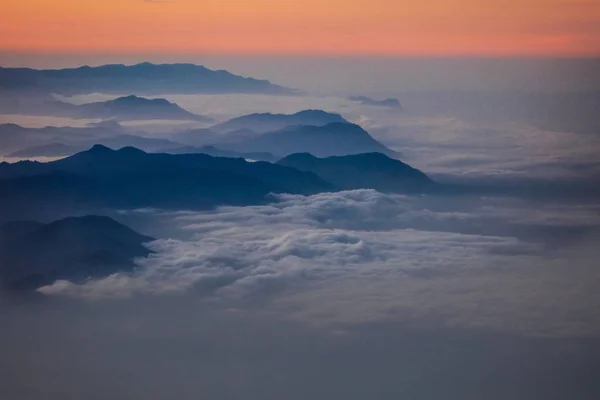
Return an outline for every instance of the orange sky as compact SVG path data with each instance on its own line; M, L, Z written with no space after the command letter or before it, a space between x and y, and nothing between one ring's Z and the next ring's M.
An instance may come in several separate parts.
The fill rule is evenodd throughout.
M600 55L600 0L169 0L2 0L0 20L0 51L90 53L197 53L344 54L357 55L361 54L498 55Z

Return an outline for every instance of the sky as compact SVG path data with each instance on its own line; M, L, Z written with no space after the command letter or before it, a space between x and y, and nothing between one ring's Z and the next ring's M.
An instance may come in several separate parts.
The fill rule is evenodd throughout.
M179 54L201 53L222 54L334 55L510 55L593 56L600 55L600 0L430 0L417 2L410 0L104 0L4 0L0 17L0 51L28 53L108 53L121 54L144 53Z

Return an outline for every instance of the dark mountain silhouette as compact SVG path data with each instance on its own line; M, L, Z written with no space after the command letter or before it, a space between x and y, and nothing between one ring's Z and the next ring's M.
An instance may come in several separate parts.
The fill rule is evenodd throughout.
M225 148L237 151L256 152L267 152L282 156L303 152L310 153L318 157L338 156L371 152L379 152L397 158L398 153L388 148L373 138L364 130L360 126L348 123L333 123L323 126L293 126L278 131L266 133L254 138L226 145Z
M381 153L368 153L336 157L319 158L307 153L288 155L277 163L301 170L313 172L341 189L348 190L364 188L371 188L383 192L406 193L423 192L433 188L434 182L422 172L398 160L392 159Z
M149 99L133 95L125 97L122 97L109 101L85 104L77 106L74 114L81 118L92 118L113 119L118 121L129 120L191 120L201 122L210 122L209 118L188 112L176 104L160 98L154 99Z
M92 210L105 207L114 208L131 208L148 207L186 209L205 209L221 204L245 205L265 202L268 193L286 193L309 194L332 190L336 188L313 173L300 171L289 167L265 162L248 162L243 159L214 157L204 154L149 154L130 146L116 151L97 144L91 149L60 160L46 163L32 162L0 163L0 209L22 213L33 208L60 208L64 205L82 207Z
M362 96L353 96L348 98L349 100L355 102L365 105L372 106L387 107L389 108L402 109L402 106L398 99L394 98L390 98L383 100L375 100L368 97Z
M85 66L77 68L50 70L40 70L25 68L0 68L0 88L15 90L35 90L39 92L54 93L69 95L99 92L115 94L134 93L142 95L153 94L214 93L254 93L277 94L294 94L293 90L273 84L268 81L238 76L223 70L211 70L202 66L190 64L154 64L145 62L140 64L126 66L121 64L107 65L95 67Z
M259 134L279 130L289 126L305 125L318 126L322 126L336 122L341 123L348 122L341 115L327 112L320 110L306 110L293 114L273 114L269 113L257 114L252 114L238 117L211 127L210 130L219 133L229 133L241 130L248 130Z
M142 244L155 239L139 234L108 217L93 216L67 218L47 224L42 224L28 221L8 223L0 226L0 286L10 289L36 289L60 279L78 282L90 278L107 276L120 271L129 271L134 267L133 258L146 256L151 252Z
M4 243L9 240L22 237L30 233L44 225L40 222L32 221L11 221L1 224L0 225L0 243Z
M274 162L278 159L272 153L247 153L224 150L208 145L200 147L186 146L169 150L162 151L171 154L191 154L198 153L205 154L216 157L243 158L249 160Z

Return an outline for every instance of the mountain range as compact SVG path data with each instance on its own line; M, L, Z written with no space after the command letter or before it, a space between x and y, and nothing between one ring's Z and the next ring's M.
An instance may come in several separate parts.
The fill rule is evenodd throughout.
M325 180L333 184L339 189L346 190L369 188L383 192L402 193L422 193L434 188L434 182L424 173L400 161L379 153L366 153L354 155L319 158L307 153L291 154L277 162L281 165L285 165L303 171L313 172Z
M237 142L220 145L224 148L237 151L254 152L267 152L281 156L285 156L295 153L309 153L319 157L339 156L372 152L379 152L395 158L400 154L388 148L376 140L367 132L358 125L347 123L336 122L321 126L289 126L280 130L266 133Z
M92 103L76 106L75 112L80 118L95 119L113 119L118 121L129 120L188 120L202 122L209 122L210 118L198 115L185 110L176 104L160 98L151 99L130 95L131 96L121 97L109 101Z
M121 271L131 271L134 267L133 258L144 257L151 253L143 244L155 239L140 234L107 217L97 216L85 216L83 217L70 217L45 224L29 221L16 221L0 225L0 288L11 289L34 289L51 284L58 279L80 282L89 278L102 277Z
M27 128L12 124L0 124L0 155L8 157L28 158L45 157L59 157L76 153L90 148L95 144L99 143L112 148L120 148L130 146L140 148L146 151L154 151L177 148L184 145L164 138L153 138L141 136L145 132L138 132L124 128L114 121L106 121L86 127L59 127Z
M35 128L25 128L10 124L0 125L0 155L23 158L48 157L57 157L73 154L88 148L95 144L100 144L115 149L131 146L150 152L187 153L202 153L227 157L239 157L257 160L274 161L279 158L295 153L307 152L319 157L339 156L369 152L379 152L394 158L399 157L399 153L395 152L376 140L360 126L349 123L339 115L317 110L307 110L292 114L253 114L232 119L209 128L186 130L169 134L161 138L153 137L145 137L146 133L123 127L113 120L109 120L84 128L57 127Z
M348 123L341 115L320 110L304 110L293 114L275 114L267 113L251 114L235 118L213 126L209 130L219 133L230 133L241 130L249 130L257 134L275 131L291 126L299 126L303 125L310 126L322 126L334 123Z
M278 158L272 154L264 152L248 153L223 150L216 147L207 145L207 146L198 147L188 146L172 149L166 149L163 153L176 154L206 154L215 157L242 158L247 160L258 161L276 162Z
M134 65L113 64L94 67L86 66L76 68L39 70L27 68L0 68L0 88L7 90L25 90L43 93L54 93L68 95L94 93L94 92L114 94L135 93L139 95L211 93L251 93L274 94L295 94L294 90L273 84L269 81L239 76L223 70L212 70L202 66L191 64L156 64L146 62Z
M45 163L26 161L14 163L0 163L0 207L7 215L27 213L37 209L62 209L77 208L91 211L106 208L128 209L146 207L177 209L205 209L222 204L242 205L265 203L269 193L284 193L309 194L335 190L334 186L311 173L280 165L264 162L248 162L241 158L214 157L204 154L185 154L175 155L158 153L150 154L130 146L116 151L97 144L91 149L60 160Z
M398 109L402 109L402 106L398 99L394 98L390 98L382 100L377 100L364 96L351 96L348 100L359 103L363 105L372 106L393 108Z
M120 121L143 120L181 120L201 122L212 122L210 118L192 113L165 99L159 98L150 99L133 95L121 97L111 100L77 105L62 101L51 95L45 94L16 93L11 96L0 96L0 113L11 114L62 117L76 119L99 119Z

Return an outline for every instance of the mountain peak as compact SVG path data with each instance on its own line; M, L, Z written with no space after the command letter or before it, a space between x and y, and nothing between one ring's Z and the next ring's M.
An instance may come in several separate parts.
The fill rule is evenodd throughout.
M166 99L162 98L152 98L154 99L149 98L141 97L134 95L129 95L127 96L120 97L113 100L108 101L105 103L122 104L152 104L156 105L160 104L169 105L174 104Z
M115 151L103 145L99 144L95 144L92 148L87 151L87 153L96 154L107 154L112 153Z
M263 133L277 131L292 126L323 126L334 122L343 123L349 123L339 114L330 113L322 110L309 110L300 111L292 114L255 113L234 118L230 120L211 127L211 130L223 133L228 133L243 129L249 130L258 133Z
M324 116L339 117L340 120L344 120L343 119L340 114L336 113L334 113L319 109L305 109L307 110L302 110L294 114L294 115L299 116Z

